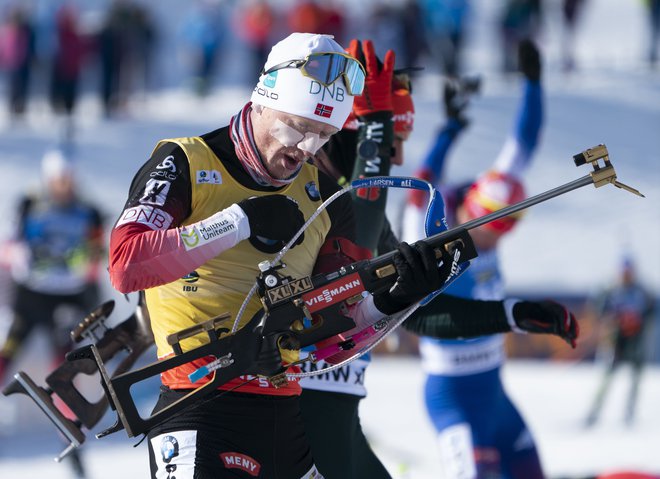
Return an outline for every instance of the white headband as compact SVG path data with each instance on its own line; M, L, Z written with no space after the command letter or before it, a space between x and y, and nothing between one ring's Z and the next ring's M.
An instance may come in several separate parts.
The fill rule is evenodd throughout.
M354 96L349 95L344 82L340 79L327 87L314 80L303 75L299 68L283 68L261 76L251 96L252 103L264 106L275 110L328 124L340 130L352 110ZM264 66L264 71L276 65L292 60L303 59L312 53L325 52L333 52L344 53L344 49L329 35L302 33L293 33L273 47Z

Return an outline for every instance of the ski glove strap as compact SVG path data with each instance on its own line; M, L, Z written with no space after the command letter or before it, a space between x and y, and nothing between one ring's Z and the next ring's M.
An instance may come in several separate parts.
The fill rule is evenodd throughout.
M576 347L577 339L579 335L579 325L574 315L566 308L562 305L551 300L547 300L535 302L531 301L523 301L507 300L505 303L505 308L512 330L518 332L528 332L542 334L553 334L558 336L565 340L572 348Z
M278 194L247 198L239 202L238 206L243 210L249 221L251 238L258 237L287 243L303 225L305 221L303 215L295 201L287 196ZM296 241L296 245L302 243L304 239L304 232Z

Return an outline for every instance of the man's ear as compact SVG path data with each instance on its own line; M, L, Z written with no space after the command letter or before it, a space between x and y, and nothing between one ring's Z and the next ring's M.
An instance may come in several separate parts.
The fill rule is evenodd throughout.
M261 115L264 109L263 105L257 104L253 104L253 106L252 108L254 112L260 115Z

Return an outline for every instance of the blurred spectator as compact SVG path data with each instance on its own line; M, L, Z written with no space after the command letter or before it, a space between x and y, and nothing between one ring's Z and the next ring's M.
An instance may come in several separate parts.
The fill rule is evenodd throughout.
M216 66L220 51L224 42L227 25L226 17L221 4L209 1L203 1L196 4L184 21L183 34L186 46L186 59L190 64L192 70L193 90L200 96L204 96L208 93Z
M105 115L108 117L114 114L117 110L119 103L120 76L124 54L122 46L122 37L124 21L121 8L116 2L106 14L105 20L97 36L96 43L96 51L100 65L100 93Z
M575 70L575 58L574 54L575 46L575 34L579 18L584 9L585 0L562 0L562 13L563 29L561 41L561 55L562 69L567 72Z
M648 59L652 67L656 65L658 58L658 44L660 41L660 0L645 0L650 24Z
M296 0L294 4L287 12L287 26L290 32L326 33L324 30L324 9L318 4L316 0Z
M98 283L103 242L102 220L98 210L80 199L77 193L71 162L58 149L46 153L42 162L42 174L43 186L38 193L25 196L19 206L17 227L14 238L1 249L5 257L0 263L10 264L13 290L11 308L13 315L6 340L0 349L0 384L4 382L12 364L26 344L31 333L38 327L45 328L53 353L53 365L59 365L71 347L70 331L90 310L98 305ZM76 477L84 477L84 470L79 456L75 453L70 456Z
M131 63L130 70L133 76L129 80L131 89L145 93L149 93L152 86L151 72L152 68L154 47L157 39L157 31L148 9L144 5L134 4L131 9L130 36L131 41L128 50Z
M50 98L52 107L54 111L65 115L67 120L65 136L68 140L72 140L72 126L71 119L78 95L79 79L86 51L85 38L79 33L77 12L71 4L63 4L56 13L56 43L52 63Z
M623 363L629 363L632 369L632 380L625 411L624 419L627 425L631 425L634 417L641 373L646 357L644 338L652 322L655 312L655 300L651 294L639 280L632 260L626 256L622 263L617 283L602 293L596 300L594 305L596 314L605 325L610 333L607 337L608 345L612 350L610 361L587 418L586 423L587 427L593 426L598 419L615 370Z
M426 39L429 50L443 73L449 76L459 76L462 72L462 59L466 28L469 17L470 5L468 0L419 0L425 22Z
M266 61L271 45L271 36L275 23L275 13L267 0L247 0L238 10L236 23L238 36L243 40L248 48L252 58L251 65L248 74L248 78L254 78L254 74L258 75Z
M403 67L415 66L420 55L428 51L425 35L424 15L417 0L405 0L403 4L383 3L374 3L368 14L368 35L377 47L377 54L382 57L389 50L394 50L399 64Z
M148 81L153 47L156 35L155 28L146 9L128 0L115 0L107 11L105 20L97 35L96 44L96 52L99 58L101 73L101 98L106 116L112 116L127 104L137 85L141 84L144 91L149 89Z
M500 23L500 31L502 46L502 70L504 73L515 72L517 69L517 54L519 42L524 38L529 38L538 41L539 35L542 25L543 15L542 0L506 0L501 12Z
M16 4L10 8L6 17L0 27L0 67L7 72L9 83L8 93L10 114L14 118L21 117L25 112L27 105L32 70L35 57L35 31L27 9L23 5Z
M408 66L417 66L418 62L418 58L428 51L428 48L424 34L424 20L423 13L418 0L405 0L400 12L403 29L403 41L401 53L396 53L401 65Z
M326 0L322 1L316 0L296 0L292 6L286 12L286 20L288 32L307 32L327 34L333 35L335 40L339 42L343 41L345 32L346 20L342 5L338 1Z
M383 58L388 50L392 50L399 58L399 52L403 50L404 44L404 27L402 21L402 12L400 7L387 3L375 3L371 8L368 17L367 23L369 26L369 36L377 47L376 53Z
M346 31L346 17L344 13L344 8L337 0L325 0L323 3L324 14L323 23L324 33L332 35L337 42L343 45L344 43Z

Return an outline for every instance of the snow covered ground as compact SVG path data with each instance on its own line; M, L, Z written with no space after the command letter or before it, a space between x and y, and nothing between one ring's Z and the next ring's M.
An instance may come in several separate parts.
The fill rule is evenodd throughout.
M586 148L605 142L620 180L644 192L645 200L610 186L597 189L586 187L532 208L501 249L504 272L511 291L539 294L567 293L588 294L612 280L623 249L630 249L639 262L641 277L660 293L660 155L660 70L650 70L643 62L647 30L640 3L591 0L575 45L580 69L569 77L558 70L558 23L550 20L542 42L546 58L546 124L539 153L527 178L528 193L534 194L587 175L587 167L575 168L571 156ZM613 468L627 467L660 473L660 411L660 369L649 368L641 388L637 421L630 429L623 426L622 418L627 382L621 377L615 384L601 422L592 431L581 430L581 422L599 380L600 366L588 363L558 364L511 361L503 371L507 388L529 422L537 440L549 476L592 474ZM229 84L202 101L179 89L158 91L134 104L125 119L103 120L96 97L83 97L76 120L76 159L83 191L103 208L111 224L121 209L132 175L160 138L200 134L226 123L249 96L249 89ZM415 359L378 358L366 377L371 393L363 403L362 422L378 453L397 478L436 479L433 437L421 399L422 376ZM471 106L472 126L456 146L449 165L449 177L459 180L471 177L491 164L510 127L519 93L518 81L497 75L492 25L496 2L475 1L477 18L467 57L470 71L484 74L484 90ZM11 125L0 107L0 219L0 239L9 232L16 199L28 185L38 185L39 162L45 150L56 145L61 128L42 99L36 99L25 124ZM0 398L0 477L17 478L69 478L69 469L51 461L60 448L56 434L26 398ZM119 433L99 441L89 436L85 454L92 478L147 477L146 445L131 448L135 442ZM398 173L411 174L428 149L442 120L439 99L439 79L430 68L416 83L414 96L417 110L416 129L406 148L407 163ZM48 361L40 355L44 339L35 338L17 367L28 371L39 385ZM118 300L112 320L121 321L133 307L106 286L106 296ZM390 213L395 223L399 193L392 192ZM109 427L110 416L99 426ZM549 11L556 15L557 0Z
M583 429L583 422L600 378L601 368L592 364L557 364L516 361L509 361L503 372L505 386L527 421L537 442L548 478L577 478L604 472L625 469L660 474L660 415L657 408L660 395L660 368L656 367L647 370L642 380L635 424L629 427L624 425L623 414L629 382L628 370L623 369L615 378L599 423L590 430ZM378 357L367 372L367 383L370 393L361 406L361 422L377 453L395 479L439 479L433 430L427 419L422 397L423 377L416 359ZM41 479L67 479L71 476L67 465L53 463L53 458L63 447L54 431L45 420L31 424L28 431L21 432L22 426L0 429L0 476L4 478ZM141 478L148 476L147 444L132 447L137 441L120 432L100 440L89 436L83 450L90 479ZM25 413L37 411L26 399L16 398L15 404ZM99 430L110 426L113 418L106 416L99 426Z
M623 417L629 382L628 370L621 370L614 380L599 422L591 429L584 429L584 421L600 379L601 367L590 363L555 364L509 360L503 371L503 379L510 396L525 418L537 442L545 472L549 478L575 478L626 469L660 474L660 459L657 453L660 442L660 418L657 411L657 403L660 390L660 369L656 367L648 371L641 386L637 420L631 427L624 426ZM374 361L367 374L367 383L370 393L361 406L361 418L364 429L374 445L374 449L395 477L402 479L427 479L438 478L437 452L434 433L426 414L423 397L423 378L416 359L379 358Z

